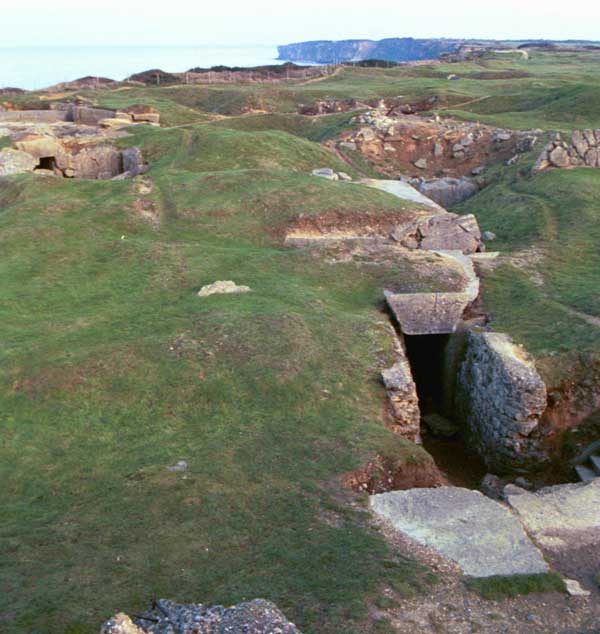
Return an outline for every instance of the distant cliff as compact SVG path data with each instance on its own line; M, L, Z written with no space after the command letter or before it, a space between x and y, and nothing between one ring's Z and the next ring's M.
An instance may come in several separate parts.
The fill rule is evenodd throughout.
M278 47L279 59L283 60L309 62L322 64L371 59L378 59L398 62L431 59L437 58L444 53L453 53L468 41L453 39L425 39L403 38L391 38L378 41L368 40L314 41L289 44Z

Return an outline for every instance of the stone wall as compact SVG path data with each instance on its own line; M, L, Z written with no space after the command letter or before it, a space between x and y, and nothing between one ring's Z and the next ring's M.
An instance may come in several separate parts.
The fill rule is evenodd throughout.
M591 167L595 168L600 167L600 129L596 130L587 129L582 131L577 129L573 132L569 141L564 141L559 133L545 146L534 167L534 172L540 172L552 167L557 168Z
M524 471L547 460L548 456L542 447L539 432L540 420L547 406L547 391L533 360L522 347L515 345L507 335L499 333L481 332L473 330L468 333L464 360L458 374L455 404L457 417L465 427L469 442L485 461L489 468L497 472Z
M387 393L393 431L414 442L420 442L420 412L418 395L404 343L397 335L393 332L395 361L393 366L382 371L381 376Z

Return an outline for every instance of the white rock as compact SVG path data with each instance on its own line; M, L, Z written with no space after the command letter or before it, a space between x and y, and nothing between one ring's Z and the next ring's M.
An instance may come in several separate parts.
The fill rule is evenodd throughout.
M250 287L246 286L238 286L232 281L217 281L212 284L202 287L198 294L199 297L207 297L214 294L234 294L245 293L251 291Z
M569 579L564 579L565 585L567 592L570 596L579 597L585 597L590 596L591 592L587 590L583 589L577 580Z

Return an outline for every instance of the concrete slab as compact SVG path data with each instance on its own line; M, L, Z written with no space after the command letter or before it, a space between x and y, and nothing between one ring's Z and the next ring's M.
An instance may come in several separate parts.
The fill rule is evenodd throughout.
M432 200L404 181L396 180L363 179L357 182L363 185L381 190L391 194L403 200L420 204L431 208L441 212L445 211L442 207Z
M560 485L544 488L532 493L513 485L505 487L504 494L510 506L515 510L526 529L542 547L557 550L595 544L600 545L600 478L590 482Z
M403 294L395 293L385 290L384 294L387 302L393 312L401 327L402 332L407 335L425 335L454 333L467 306L473 301L470 295L464 292L454 293L407 293Z
M433 489L414 489L406 491L396 491L370 496L370 506L375 514L390 521L395 528L420 543L435 549L445 556L457 562L465 574L474 577L487 577L497 575L537 574L547 572L549 568L541 553L527 535L515 515L504 505L488 498L478 491L454 487L441 487Z

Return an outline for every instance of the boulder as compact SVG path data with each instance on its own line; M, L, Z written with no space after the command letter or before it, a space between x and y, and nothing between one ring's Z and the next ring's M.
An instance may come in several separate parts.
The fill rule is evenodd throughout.
M33 171L37 165L38 161L28 153L10 148L6 148L0 151L0 176L4 176L18 174Z
M581 158L584 158L586 154L590 147L588 142L581 131L575 130L572 135L572 140L573 146Z
M598 167L600 162L600 148L594 147L588 150L585 155L585 165L589 167Z
M466 575L479 578L499 575L536 574L548 572L549 568L541 553L529 538L516 518L508 508L476 491L455 487L441 487L432 489L414 489L406 491L396 491L370 496L370 507L376 515L389 521L395 528L425 546L431 547L457 563Z
M549 154L549 160L552 165L560 168L564 168L569 166L569 156L568 152L565 148L561 146L556 146Z
M436 158L439 158L443 156L444 150L444 146L439 142L434 143L433 154Z
M416 186L419 191L445 208L451 207L464 201L479 192L480 188L477 182L468 178L458 178L447 177L443 178L420 181Z

